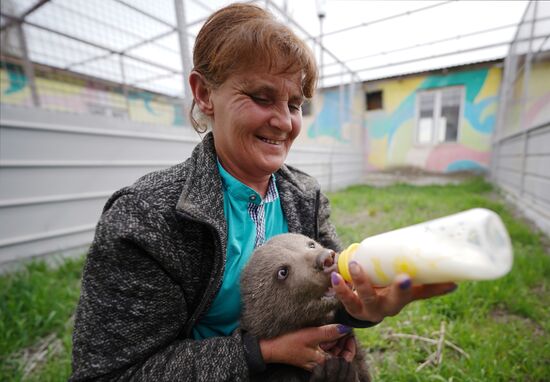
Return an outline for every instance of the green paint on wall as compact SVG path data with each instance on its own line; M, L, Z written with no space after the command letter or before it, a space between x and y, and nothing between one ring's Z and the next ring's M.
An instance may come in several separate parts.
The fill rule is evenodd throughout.
M483 86L488 74L489 68L468 71L452 73L445 75L436 75L430 76L420 85L419 89L428 89L442 87L464 85L466 92L466 100L473 103L477 95Z

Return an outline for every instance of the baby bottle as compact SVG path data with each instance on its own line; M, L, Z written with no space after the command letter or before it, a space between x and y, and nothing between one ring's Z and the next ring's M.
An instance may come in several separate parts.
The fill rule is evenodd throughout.
M344 279L351 281L348 267L349 261L355 261L361 265L374 285L385 286L391 283L398 273L407 273L415 284L421 284L469 280L486 280L501 277L510 271L512 264L512 246L507 230L497 214L487 209L476 208L463 212L366 238L360 243L353 244L339 254L337 260L338 270Z

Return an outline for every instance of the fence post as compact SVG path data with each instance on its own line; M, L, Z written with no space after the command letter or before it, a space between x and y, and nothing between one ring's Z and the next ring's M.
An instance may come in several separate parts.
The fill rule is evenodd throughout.
M30 60L29 55L28 48L25 35L21 21L16 21L15 26L16 30L22 52L23 64L24 71L26 76L28 80L31 91L33 106L40 107L40 100L36 86L35 75L34 68Z
M180 49L180 55L182 67L182 79L184 87L184 98L183 111L184 117L188 113L191 104L192 96L191 90L188 81L188 77L192 68L190 56L190 51L188 41L188 37L186 23L184 0L174 0L175 13L177 25L177 30Z
M520 196L524 196L525 186L525 176L526 166L527 148L529 132L526 117L526 109L525 105L529 96L529 80L530 76L533 46L533 39L535 26L537 18L537 2L532 2L533 10L529 39L529 44L524 66L523 91L521 102L522 106L522 110L520 118L520 129L523 130L522 159L520 190Z

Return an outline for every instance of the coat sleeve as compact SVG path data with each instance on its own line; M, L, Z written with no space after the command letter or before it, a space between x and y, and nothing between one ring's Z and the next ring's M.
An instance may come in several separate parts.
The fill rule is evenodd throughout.
M216 337L200 341L182 337L183 326L191 314L182 289L162 266L159 258L169 252L165 246L170 244L162 240L162 216L131 197L121 196L103 214L97 227L94 241L90 249L83 274L81 295L76 312L73 336L73 372L70 381L129 381L240 381L248 379L248 370L241 332L228 337Z
M318 214L317 218L318 230L318 241L324 246L328 248L332 249L337 252L341 252L343 248L342 244L336 232L335 226L331 223L330 218L331 211L330 204L328 198L324 194L319 191L318 204L319 202Z

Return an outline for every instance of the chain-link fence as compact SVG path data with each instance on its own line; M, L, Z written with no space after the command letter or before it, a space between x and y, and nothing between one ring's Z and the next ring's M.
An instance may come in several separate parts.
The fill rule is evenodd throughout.
M179 126L184 124L183 102L185 93L182 61L188 58L189 53L181 55L181 47L188 43L180 40L180 36L185 35L185 24L178 15L177 3L172 0L145 1L91 0L1 0L1 17L0 86L2 103L24 107L38 107L43 109L84 114L96 114L140 122Z

